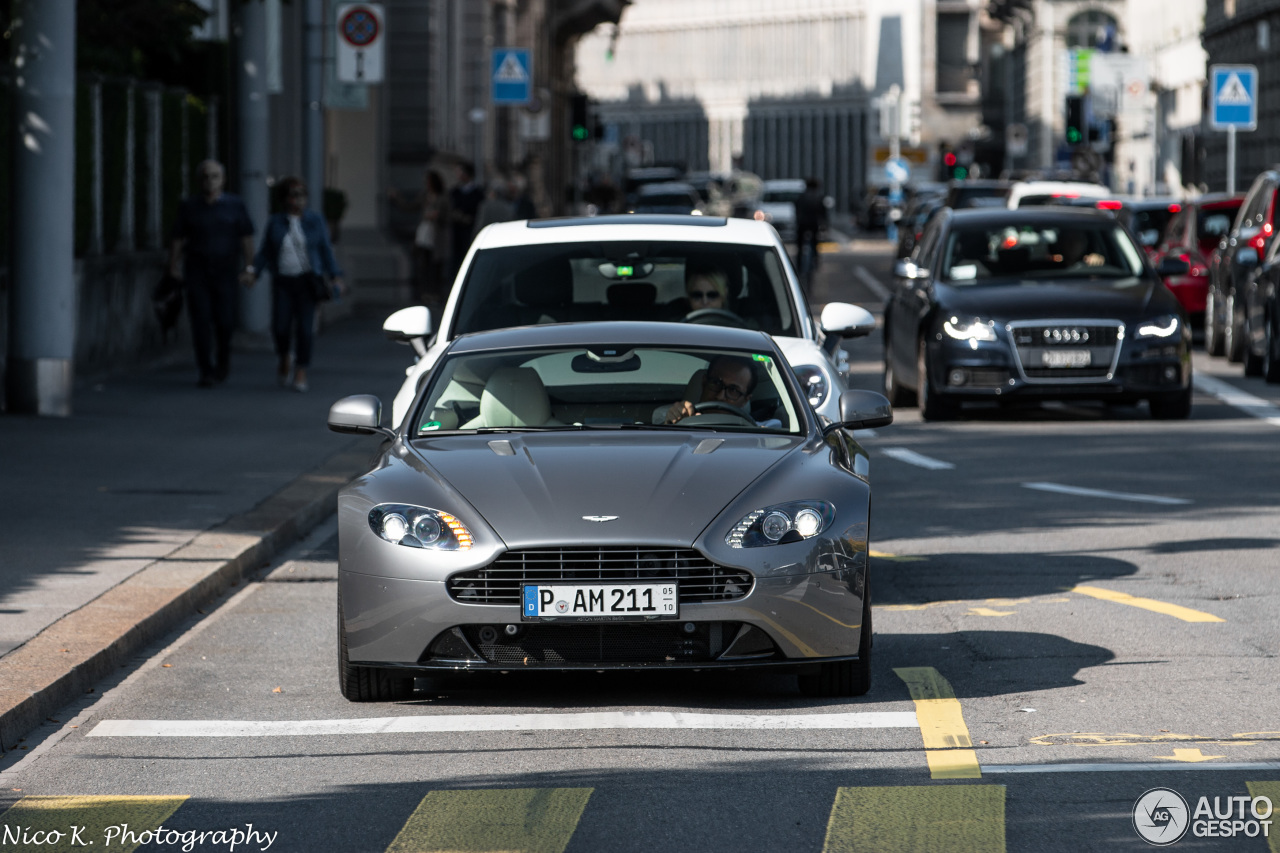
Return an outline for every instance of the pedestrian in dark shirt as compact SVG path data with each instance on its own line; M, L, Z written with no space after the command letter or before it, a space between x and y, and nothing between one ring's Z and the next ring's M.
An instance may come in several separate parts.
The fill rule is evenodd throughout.
M796 268L801 274L803 282L808 286L808 279L817 268L819 259L818 246L821 233L827 226L828 216L820 181L814 176L805 180L806 188L795 204L796 212L797 244Z
M451 245L450 274L447 281L450 286L461 266L472 241L478 210L485 197L484 189L475 181L475 169L468 163L459 163L456 168L457 183L450 191L451 225Z
M184 282L200 387L206 388L228 377L232 333L236 323L240 283L250 287L254 281L253 254L254 228L243 201L238 196L223 192L225 173L222 164L207 159L197 167L196 176L202 190L181 202L172 233L169 267L170 274Z
M278 361L277 378L280 385L302 393L308 391L308 370L312 355L317 294L323 298L334 290L343 291L342 272L335 259L326 224L322 216L307 206L308 193L305 183L299 178L290 176L282 179L277 186L283 202L283 211L272 215L267 222L254 265L256 272L270 272L272 279L272 329Z

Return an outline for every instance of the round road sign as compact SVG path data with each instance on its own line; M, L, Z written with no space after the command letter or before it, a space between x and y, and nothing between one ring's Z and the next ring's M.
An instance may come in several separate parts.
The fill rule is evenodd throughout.
M379 35L379 26L377 17L368 9L363 7L356 7L343 16L340 26L342 38L355 48L364 48L371 44Z

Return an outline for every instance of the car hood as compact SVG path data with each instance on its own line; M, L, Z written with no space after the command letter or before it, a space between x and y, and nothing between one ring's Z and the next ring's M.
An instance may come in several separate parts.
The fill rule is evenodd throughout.
M593 543L691 545L707 525L747 486L803 443L799 436L739 435L699 431L625 432L612 433L557 432L446 436L414 440L410 464L425 464L447 480L489 524L509 547L534 547L587 540Z
M992 285L968 287L939 286L939 312L1008 321L1035 319L1131 319L1149 310L1155 285L1144 279L1122 280L1078 281L1059 283L1040 281L1030 284Z

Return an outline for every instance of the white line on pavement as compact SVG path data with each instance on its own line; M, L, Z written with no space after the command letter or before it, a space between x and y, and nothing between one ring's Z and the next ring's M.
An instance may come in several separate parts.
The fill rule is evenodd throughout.
M1165 505L1182 505L1191 504L1190 500L1185 499L1084 488L1045 482L1022 483L1023 488L1069 495Z
M104 720L94 728L88 737L266 737L446 732L549 731L569 731L599 729L689 729L792 730L882 728L919 728L915 712L878 712L790 715L733 715L646 711L642 712L594 712L567 714L442 715L357 719L279 721L191 720Z
M887 288L867 270L865 266L859 265L854 266L854 273L873 293L878 298L885 301L889 296L889 292Z
M1029 774L1052 773L1118 772L1134 772L1208 770L1256 771L1267 770L1280 770L1280 762L1264 762L1250 763L1244 762L1216 764L1212 763L1182 763L1172 761L1159 763L1144 762L1126 763L1098 763L1092 764L1076 763L1037 765L981 765L982 774Z
M1215 397L1221 401L1265 422L1274 426L1280 426L1280 408L1270 402L1241 390L1226 382L1197 372L1192 379L1196 389Z
M902 462L931 470L947 470L955 468L954 464L923 455L906 448L896 447L883 448L883 454Z

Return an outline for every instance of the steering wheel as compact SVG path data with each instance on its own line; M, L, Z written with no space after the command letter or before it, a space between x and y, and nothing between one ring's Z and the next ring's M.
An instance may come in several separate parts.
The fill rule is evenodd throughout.
M734 312L720 308L705 308L692 311L683 318L682 322L706 325L719 325L737 328L747 328L746 321Z
M694 405L695 415L687 417L694 417L701 414L716 412L721 412L739 417L754 426L756 422L749 414L731 404L719 401L705 401ZM719 310L717 309L705 309L708 310Z

